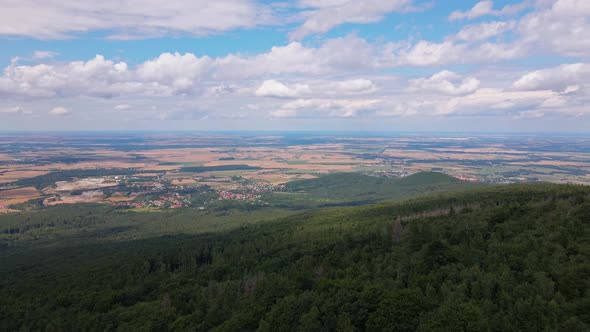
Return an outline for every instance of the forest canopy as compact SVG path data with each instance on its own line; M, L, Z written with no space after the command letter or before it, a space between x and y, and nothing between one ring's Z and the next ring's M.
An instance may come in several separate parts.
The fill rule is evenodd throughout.
M529 184L495 187L363 207L328 209L306 212L232 230L195 235L176 235L138 240L73 242L69 245L3 249L1 270L0 318L2 330L106 330L329 331L537 331L543 330L584 331L590 327L588 304L590 300L590 187L572 185Z

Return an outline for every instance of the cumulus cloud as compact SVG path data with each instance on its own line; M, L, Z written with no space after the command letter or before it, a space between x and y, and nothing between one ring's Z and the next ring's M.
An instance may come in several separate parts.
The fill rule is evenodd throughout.
M357 79L353 79L339 82L336 83L337 90L340 91L346 92L363 93L367 93L375 91L376 87L374 83L370 80L362 78Z
M451 39L439 43L422 40L408 47L397 50L394 56L394 63L398 66L437 66L453 64L480 63L498 62L499 61L520 58L526 55L528 50L525 46L518 42L508 43L497 43L487 42L474 44L457 42Z
M327 99L315 98L313 99L299 99L283 104L277 114L279 114L283 117L341 117L346 118L351 117L355 117L364 112L375 110L381 101L377 99ZM272 113L270 114L276 116L276 114Z
M0 12L0 35L21 36L45 39L66 38L78 33L94 31L115 31L110 38L125 39L183 33L200 36L243 28L250 28L274 22L271 6L256 3L254 0L170 0L163 2L157 1L119 0L104 0L91 5L74 1L52 0L39 1L31 0L10 1Z
M344 37L329 39L317 47L308 47L299 42L292 42L284 46L274 46L267 52L248 57L236 55L230 55L216 60L216 70L215 77L219 79L241 79L259 76L264 74L271 75L299 74L314 75L322 75L344 71L353 72L378 68L388 61L389 50L369 43L362 38L352 35L348 35Z
M578 89L573 87L579 84L590 84L590 64L582 63L576 63L572 64L565 64L552 68L533 71L526 74L519 78L513 85L517 90L543 90L548 89L556 91L563 91L569 88L571 90L567 92L572 92Z
M0 79L0 95L11 96L47 97L87 95L108 98L116 96L133 94L138 95L171 95L185 93L197 88L201 77L205 75L211 63L211 59L207 57L198 58L192 54L185 55L165 53L156 58L145 62L134 70L130 70L125 62L116 62L106 59L101 54L88 61L78 61L62 64L19 65L14 62L6 67Z
M164 53L154 59L146 61L137 68L137 76L141 82L149 82L156 86L163 86L170 90L171 93L175 93L188 92L193 89L198 82L207 72L211 68L213 61L208 56L198 57L191 53L187 53L183 55L176 53Z
M479 87L480 81L473 77L467 77L463 78L462 76L450 71L445 70L435 74L428 78L424 78L414 79L410 81L410 91L432 91L452 95L460 95L472 93Z
M220 90L214 87L231 87L225 82L240 81L247 79L258 79L262 77L288 75L319 76L345 72L350 74L385 67L390 60L391 53L387 48L373 45L361 38L352 35L346 37L331 39L317 47L307 47L298 42L292 42L285 46L274 47L267 52L252 56L230 55L219 58L213 58L187 53L165 53L132 67L122 61L114 61L98 55L88 61L58 62L48 64L20 65L16 59L6 67L0 76L0 97L24 97L45 98L83 96L110 98L133 95L150 96L193 95L207 92L213 95ZM372 87L370 82L360 80L342 83L338 88L349 91L371 91ZM306 92L305 86L291 87L295 92L278 92L285 97L293 97ZM273 94L265 90L268 86L259 91L263 94ZM238 90L234 87L222 91L231 92ZM218 82L214 84L205 84L205 82Z
M466 11L455 11L449 16L449 20L452 21L464 19L468 19L471 20L479 17L491 15L492 16L503 16L514 15L530 6L529 1L525 1L521 3L512 5L508 5L504 6L501 10L493 10L493 1L489 0L485 0L477 3L470 9Z
M51 115L58 116L64 116L70 114L70 111L67 109L61 106L60 106L52 108L48 113Z
M256 96L266 97L287 98L311 97L316 98L329 98L347 96L353 96L374 93L377 89L375 83L368 79L362 78L350 78L352 79L338 81L336 80L308 80L303 83L289 84L285 84L275 80L265 80L255 91Z
M590 113L586 106L589 101L588 94L576 98L572 98L566 94L549 90L521 91L513 91L491 88L485 88L468 95L455 97L443 101L439 101L436 105L436 115L447 116L468 116L472 115L497 116L512 116L518 118L542 117L548 115L573 116L579 116Z
M512 30L516 27L516 23L513 21L503 22L505 21L495 21L491 22L487 22L479 24L469 25L463 27L454 37L454 39L459 40L472 42L477 41L482 41L505 33Z
M398 64L403 65L424 66L446 64L449 63L458 62L462 55L466 54L466 45L456 44L450 41L446 41L438 43L421 40L410 48L401 52L398 57Z
M358 23L362 24L371 23L379 21L387 14L393 12L400 12L410 9L411 0L391 0L387 1L377 0L366 0L362 1L348 0L332 0L328 1L308 0L304 0L299 3L303 7L309 8L301 14L305 18L304 23L290 34L292 39L300 39L310 34L327 32L336 26L346 23Z
M460 11L454 11L449 17L450 21L462 19L473 19L481 16L488 15L492 12L493 5L492 1L487 0L485 1L480 1L469 10L464 12Z
M268 97L289 98L298 97L302 95L311 93L311 90L309 86L304 84L295 84L290 87L278 81L274 80L265 80L259 87L255 92L255 95L261 97Z
M583 0L559 0L554 2L549 6L543 7L539 10L526 15L519 23L518 28L522 43L532 44L542 51L548 51L565 56L584 57L588 57L588 49L590 49L590 13L590 2Z
M64 104L82 114L86 100L101 99L95 109L116 111L139 110L143 112L126 112L129 118L156 118L164 120L265 117L288 118L336 118L370 116L390 117L423 116L456 116L487 115L525 117L554 114L583 114L588 113L590 70L584 60L576 59L574 63L523 74L504 61L539 54L579 55L584 58L585 35L577 33L586 29L585 2L559 0L538 5L537 9L519 19L478 23L465 26L457 33L438 41L427 40L373 43L354 35L309 42L293 41L258 54L234 54L218 57L189 53L163 53L141 63L130 65L123 61L108 59L100 55L85 61L60 62L55 60L35 61L14 59L0 75L0 98L7 104L15 104L34 109L38 99L56 99L51 104ZM351 2L346 0L308 1L299 3L308 12L347 6ZM398 72L411 72L412 67L438 68L432 76L409 79ZM479 66L460 67L474 72L459 74L441 68L458 64L475 64ZM139 99L159 105L158 110L138 106ZM23 114L21 109L8 107L0 113ZM489 15L498 17L509 14L494 10L492 5ZM38 53L37 60L50 59L52 54ZM66 109L49 113L56 115L69 113ZM536 30L543 31L550 38L542 38ZM323 28L316 31L309 30L306 34L321 32Z

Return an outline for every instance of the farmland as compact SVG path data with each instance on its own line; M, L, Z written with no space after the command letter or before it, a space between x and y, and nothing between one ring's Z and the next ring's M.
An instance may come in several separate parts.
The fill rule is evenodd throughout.
M420 172L439 172L467 181L482 183L506 183L544 181L560 183L590 183L590 139L586 137L481 135L477 136L427 135L340 135L293 133L262 134L182 133L177 134L143 133L118 135L98 134L7 134L0 136L0 212L4 213L50 205L80 203L96 203L139 208L175 208L186 207L203 208L207 205L219 205L221 201L238 201L256 206L267 206L280 197L284 185L294 181L315 179L336 173L355 173L381 178L397 178ZM187 198L183 204L177 197Z

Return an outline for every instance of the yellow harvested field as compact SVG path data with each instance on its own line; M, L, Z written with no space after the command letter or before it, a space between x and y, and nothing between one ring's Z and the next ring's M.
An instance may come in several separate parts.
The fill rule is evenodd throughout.
M585 162L567 161L551 160L540 160L542 161L528 162L523 162L511 163L511 165L516 165L549 166L566 166L583 167L590 168L590 164L589 164Z
M13 171L4 171L0 172L0 182L12 182L17 180L26 178L30 178L42 175L49 173L49 171L35 170L19 170L17 169Z
M152 177L157 176L160 174L158 173L139 173L132 175L135 177Z
M175 170L180 168L182 166L168 165L157 165L153 164L155 165L149 165L141 166L140 168L141 170L156 171L162 171ZM155 174L153 173L149 173L150 174ZM152 176L154 175L150 175L148 176ZM147 173L145 173L145 174L149 174ZM139 176L139 174L136 175Z
M0 205L8 206L13 204L17 204L26 202L32 199L38 198L42 196L40 192L36 188L32 187L22 187L24 188L9 189L0 191Z
M171 182L174 185L194 185L199 184L199 182L191 178L184 178L180 179L176 179Z
M401 158L418 159L430 159L443 160L447 159L466 160L494 160L500 158L509 160L512 159L519 159L523 157L521 156L500 154L487 154L465 153L444 153L444 152L435 154L426 151L410 150L392 149L388 149L384 151L384 155Z
M164 149L145 151L138 153L147 158L159 161L160 162L176 162L180 163L193 162L204 162L216 160L222 157L226 156L226 154L216 153L214 149L208 148L183 148L179 149Z
M316 176L309 174L295 174L275 173L277 174L269 173L264 174L258 173L252 173L244 175L244 178L255 181L267 182L273 184L282 184L293 180L302 179L309 179L316 178Z
M145 163L122 162L116 161L100 161L98 162L81 162L73 164L63 164L59 163L51 164L45 168L54 169L64 170L83 169L109 168L122 168L120 169L129 168L143 168L148 165Z
M19 211L21 210L10 209L0 209L0 214L7 213L21 212Z
M131 201L135 198L134 197L120 196L112 196L107 199L107 200L111 202L120 202Z
M230 162L226 161L215 161L204 164L206 166L216 166L236 164L237 163L267 169L299 170L314 172L320 170L324 170L341 171L352 170L356 168L356 165L352 164L342 164L345 163L354 163L354 160L336 159L332 160L325 160L303 163L293 163L271 160L249 160L245 161L241 160L237 162L235 161Z

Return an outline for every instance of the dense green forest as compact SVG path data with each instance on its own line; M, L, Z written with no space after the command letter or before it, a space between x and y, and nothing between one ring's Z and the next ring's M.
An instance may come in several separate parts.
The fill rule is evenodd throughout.
M0 330L89 331L375 331L588 331L590 327L590 187L539 183L494 187L425 197L402 202L343 208L331 208L276 217L274 221L248 224L235 228L196 234L178 234L133 240L111 237L73 241L81 233L74 233L70 239L49 245L50 238L14 243L0 250ZM61 214L45 215L47 223L70 225L70 221ZM145 213L145 217L167 221L167 215ZM86 206L78 215L90 214L97 207Z
M216 194L207 188L176 190L180 194L191 194L191 202L196 206L207 206L206 210L185 209L175 210L154 210L148 213L105 205L93 204L78 204L73 208L67 205L43 207L40 199L14 206L28 211L12 214L0 214L0 248L2 247L42 242L86 241L90 239L133 239L182 233L199 233L225 230L242 225L268 221L305 210L338 206L354 206L386 200L398 200L412 198L422 195L464 188L478 187L482 185L458 180L442 173L420 172L403 179L378 177L360 174L342 173L327 174L314 179L290 182L286 185L285 192L272 192L263 195L262 202L236 201L219 201ZM139 196L137 199L147 199L161 195L164 191ZM79 171L66 171L59 176L71 176ZM52 177L50 173L35 179L46 181L45 176Z
M419 172L403 178L395 178L381 177L352 172L350 173L335 173L323 175L313 179L296 180L286 183L283 191L271 193L264 196L264 199L268 201L275 207L293 209L304 209L340 206L363 205L386 200L390 201L407 199L422 195L455 190L481 187L485 184L463 181L442 173L432 172Z

